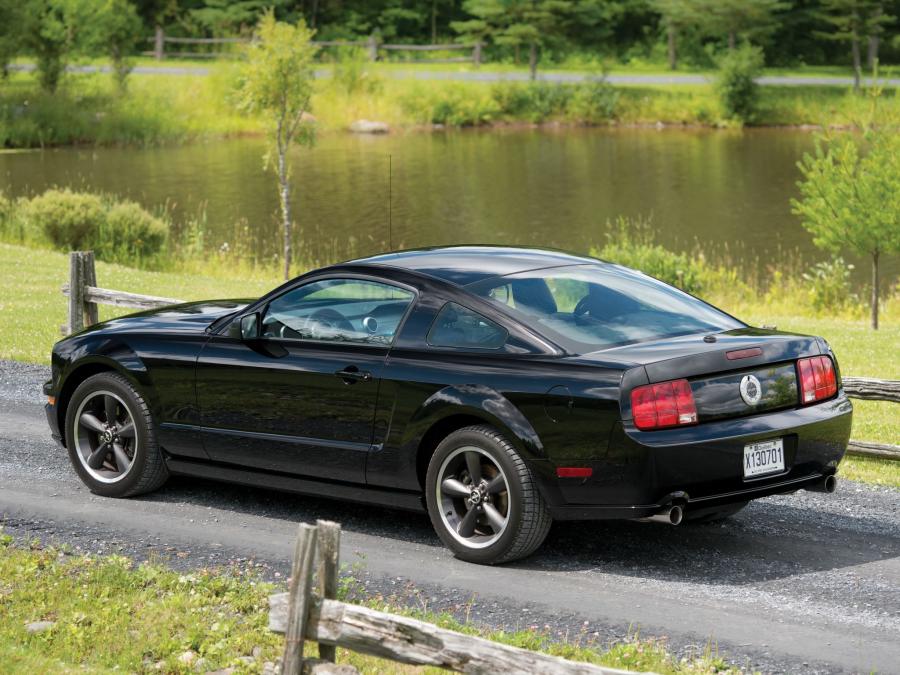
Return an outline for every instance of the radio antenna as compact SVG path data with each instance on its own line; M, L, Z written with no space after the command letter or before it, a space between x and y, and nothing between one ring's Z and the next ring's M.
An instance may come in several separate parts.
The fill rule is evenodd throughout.
M392 155L389 153L389 189L388 200L389 214L388 212L389 220L388 224L389 228L389 250L393 252L392 237Z

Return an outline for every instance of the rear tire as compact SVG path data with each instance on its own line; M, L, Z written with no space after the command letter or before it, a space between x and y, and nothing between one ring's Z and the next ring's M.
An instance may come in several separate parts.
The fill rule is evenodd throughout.
M450 434L438 446L429 463L425 484L427 506L433 526L443 542L459 559L482 564L498 564L526 557L532 553L544 542L552 522L548 509L529 469L512 444L495 428L485 425L464 428Z
M95 494L111 497L128 497L157 490L167 479L169 474L156 438L155 427L150 411L143 397L126 378L117 373L103 372L87 378L76 389L67 405L65 427L66 446L74 469L84 483Z

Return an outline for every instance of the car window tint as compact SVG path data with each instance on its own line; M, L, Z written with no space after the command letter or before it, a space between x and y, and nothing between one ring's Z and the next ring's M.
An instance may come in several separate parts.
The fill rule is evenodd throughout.
M634 343L705 332L717 332L742 327L742 323L709 305L671 286L633 270L615 265L599 263L546 268L508 275L475 283L466 287L470 292L502 305L522 322L574 353L583 353Z
M499 349L505 344L508 334L506 330L494 322L481 315L458 304L451 302L444 305L438 314L427 336L428 343L433 346L444 347L489 349Z
M265 312L262 324L262 337L390 345L400 323L414 296L413 292L383 283L357 279L328 279L310 283L289 291L270 302Z

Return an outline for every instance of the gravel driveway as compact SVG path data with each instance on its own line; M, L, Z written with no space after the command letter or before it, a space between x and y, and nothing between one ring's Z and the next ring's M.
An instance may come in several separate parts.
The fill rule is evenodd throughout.
M675 527L633 522L558 523L539 553L521 563L490 568L458 562L441 547L425 516L195 480L174 480L157 494L130 500L110 500L91 495L75 477L64 454L51 442L43 415L40 385L49 375L46 367L0 361L0 516L6 532L20 539L37 537L100 553L120 552L140 558L159 555L178 568L253 562L272 578L287 573L295 523L324 517L343 525L342 561L355 564L368 592L393 594L408 602L451 611L485 625L518 628L535 626L561 636L587 635L603 643L622 638L639 627L642 636L665 635L678 654L712 645L736 665L764 672L900 672L900 491L843 481L834 495L804 492L757 501L726 523Z

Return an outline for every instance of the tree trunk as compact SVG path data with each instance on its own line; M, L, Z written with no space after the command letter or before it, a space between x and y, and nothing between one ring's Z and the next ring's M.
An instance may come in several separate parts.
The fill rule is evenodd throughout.
M312 7L310 24L310 28L315 29L316 26L318 9L319 0L313 0Z
M431 44L437 44L437 0L432 0L431 15Z
M854 90L859 91L861 84L861 65L860 42L858 38L854 37L852 41L852 53L854 76Z
M287 157L287 145L283 137L283 124L279 122L277 137L278 169L280 203L282 212L283 232L284 270L285 280L289 280L292 260L292 253L290 188L288 180Z
M878 59L878 54L880 41L880 37L876 35L871 35L868 39L867 67L870 71L874 70L876 62Z
M872 266L872 284L871 307L871 325L873 330L878 330L878 321L879 277L878 260L879 262L879 251L873 251Z
M734 51L736 47L736 34L734 30L730 30L728 34L728 47L729 51Z
M668 63L669 70L676 70L677 66L676 27L669 21L667 28Z
M529 47L529 62L530 78L532 81L536 80L537 70L537 44L534 42L532 42Z
M514 47L514 62L517 66L520 62L520 46L521 45L517 44Z

